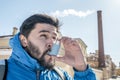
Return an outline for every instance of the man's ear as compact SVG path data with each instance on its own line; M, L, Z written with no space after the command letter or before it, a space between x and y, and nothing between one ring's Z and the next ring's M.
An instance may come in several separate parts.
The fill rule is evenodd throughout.
M24 35L20 34L19 39L20 37L20 41L23 47L27 47L27 39Z

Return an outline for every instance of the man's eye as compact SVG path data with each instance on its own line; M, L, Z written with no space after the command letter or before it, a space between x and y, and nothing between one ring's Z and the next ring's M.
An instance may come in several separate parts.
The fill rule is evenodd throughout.
M57 41L57 37L53 37L53 41L57 42L55 41Z
M43 34L44 35L40 35L40 37L47 38L47 36Z
M54 40L56 40L56 37L53 37Z

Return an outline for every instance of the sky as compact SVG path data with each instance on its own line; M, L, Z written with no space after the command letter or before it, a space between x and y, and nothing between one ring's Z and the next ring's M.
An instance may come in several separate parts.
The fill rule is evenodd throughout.
M120 59L120 35L120 19L120 0L10 0L0 0L0 36L13 34L12 33L13 29L13 27L17 27L19 30L19 28L24 20L30 16L34 14L42 13L50 15L57 17L60 21L62 25L60 30L63 36L68 36L74 38L80 38L84 41L87 46L87 53L92 53L96 51L94 50L98 50L98 33L97 26L98 28L97 21L97 11L100 10L102 11L102 22L103 28L104 48L104 53L110 55L113 61L117 65L119 65Z

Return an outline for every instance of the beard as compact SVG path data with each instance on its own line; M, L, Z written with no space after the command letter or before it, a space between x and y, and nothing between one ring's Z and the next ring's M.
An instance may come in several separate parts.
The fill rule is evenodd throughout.
M50 52L52 50L50 48L46 50L42 53L40 51L38 47L36 47L32 42L29 41L28 43L28 46L25 49L27 52L32 58L36 59L40 65L50 70L53 69L54 66L55 65L55 61L51 63L50 61L46 61L45 56L48 54L48 52ZM38 58L38 55L41 55L41 57L40 58ZM42 55L41 54L42 54Z

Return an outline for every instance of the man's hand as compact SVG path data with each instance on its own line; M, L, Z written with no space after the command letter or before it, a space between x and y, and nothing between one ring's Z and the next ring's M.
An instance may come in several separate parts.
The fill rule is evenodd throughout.
M62 57L56 57L54 56L56 60L63 62L67 64L68 64L74 68L79 71L84 71L85 70L87 65L85 59L83 55L80 47L77 41L76 40L72 40L71 38L66 37L62 37L61 42L62 43L63 43L65 50L65 55Z

